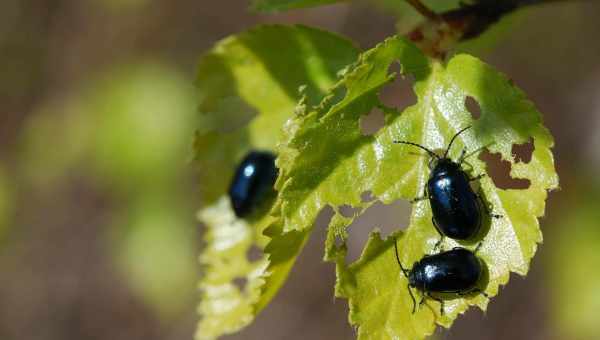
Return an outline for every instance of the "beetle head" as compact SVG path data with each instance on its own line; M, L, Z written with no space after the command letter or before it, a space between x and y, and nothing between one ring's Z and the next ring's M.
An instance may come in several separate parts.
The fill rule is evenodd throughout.
M420 288L422 281L423 283L422 275L422 271L418 270L418 266L416 263L413 267L413 270L410 271L408 277L409 286L415 288Z

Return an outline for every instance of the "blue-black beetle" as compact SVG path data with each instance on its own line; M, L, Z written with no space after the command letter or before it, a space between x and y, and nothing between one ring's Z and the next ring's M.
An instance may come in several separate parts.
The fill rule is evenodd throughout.
M441 298L430 295L433 293L452 293L460 296L478 293L488 297L478 286L483 275L484 267L481 261L476 255L481 245L481 242L474 252L462 247L457 247L451 250L432 255L427 255L415 263L411 269L405 269L402 264L399 257L396 239L394 243L396 254L396 258L403 274L408 280L408 284L407 288L413 302L413 308L412 312L415 313L416 307L416 301L410 288L414 288L422 292L423 296L419 304L422 305L427 297L440 302L440 314L444 314L444 302Z
M447 156L451 147L456 138L463 132L470 128L470 126L461 130L453 136L443 156L440 156L431 150L421 145L405 141L394 141L394 143L406 144L418 147L426 151L431 157L429 164L431 171L424 195L413 200L414 202L428 197L432 211L432 221L441 238L437 244L436 248L441 244L444 236L460 240L466 240L476 235L480 229L482 224L481 207L489 213L489 209L484 203L481 197L474 192L470 185L471 181L479 179L483 175L471 178L462 170L461 165L466 157L466 149L463 150L457 163ZM499 215L489 214L493 217L500 217Z
M276 156L270 152L262 151L252 151L247 154L238 167L233 178L228 191L231 204L236 215L241 218L249 215L267 196L273 192L273 186L276 180L278 173L275 163Z

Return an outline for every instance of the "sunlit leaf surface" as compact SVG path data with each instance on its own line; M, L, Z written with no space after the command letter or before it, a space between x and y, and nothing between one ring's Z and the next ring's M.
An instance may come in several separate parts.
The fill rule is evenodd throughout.
M199 109L202 121L195 143L204 199L210 202L221 196L225 191L236 166L245 153L252 149L274 150L284 122L292 115L299 100L304 96L308 104L315 104L336 80L338 71L355 60L357 52L354 46L348 41L330 33L302 26L289 27L283 26L262 26L246 32L224 39L202 57L198 69L197 87L200 99Z
M476 58L466 55L455 56L444 64L427 58L415 47L401 38L391 38L363 55L321 105L312 107L286 124L286 137L279 149L280 176L277 185L279 194L274 215L280 218L267 252L274 254L287 252L276 242L292 233L302 235L310 231L317 215L324 207L331 206L336 212L328 232L326 258L336 261L338 274L336 295L350 299L350 322L357 326L359 339L418 339L432 333L436 324L448 327L457 316L474 303L485 309L488 300L479 296L447 297L444 315L439 315L439 303L430 302L411 315L412 303L406 289L407 279L401 275L393 253L394 237L382 240L377 233L372 235L360 259L349 265L345 263L345 241L352 218L340 216L339 207L348 204L362 211L375 202L363 202L361 195L366 192L387 204L399 199L409 200L422 194L429 173L427 157L417 155L411 146L393 144L393 140L406 140L419 143L435 150L443 149L456 132L467 126L473 127L458 138L450 152L450 157L457 158L463 148L476 153L467 159L470 167L464 166L472 176L486 173L486 165L476 154L486 148L512 164L511 177L529 180L530 184L527 189L500 189L488 176L479 181L482 196L502 218L487 220L482 236L462 246L473 248L483 239L483 246L477 255L488 265L482 288L491 296L497 295L499 285L507 283L510 271L524 275L542 237L537 218L543 215L547 191L557 187L558 178L555 172L551 150L553 141L534 106L510 80ZM427 200L414 204L408 229L396 235L401 259L408 266L431 252L439 237L431 222L431 211ZM399 62L403 74L413 79L417 103L407 108L386 107L379 98L380 91L397 77L389 68ZM385 115L385 125L372 135L361 134L360 117L380 109ZM535 148L528 163L516 160L512 153L513 144L525 143L532 139ZM481 116L476 120L464 105L468 96L480 105ZM448 249L458 244L447 239L442 246Z

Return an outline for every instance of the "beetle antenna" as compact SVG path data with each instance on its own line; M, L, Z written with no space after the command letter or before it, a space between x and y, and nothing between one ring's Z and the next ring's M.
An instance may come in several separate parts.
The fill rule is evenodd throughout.
M395 253L397 261L404 275L404 276L408 278L408 270L405 269L401 263L400 259L399 258L398 250L397 245L397 240L394 240ZM413 299L414 301L414 298Z
M415 146L422 149L426 151L429 155L438 159L440 159L440 156L435 153L431 150L419 144L414 143L406 141L393 141L393 143L398 144L405 144Z
M408 270L407 270L403 267L399 258L398 250L397 245L397 240L395 239L394 241L395 253L397 261L404 275L408 278ZM414 314L416 310L416 300L411 290L410 283L407 284L407 289L411 298L413 302L413 306L412 313Z
M465 131L471 128L471 126L467 126L455 134L452 138L448 146L444 155L444 158L446 158L453 143L458 136Z
M413 306L412 313L414 314L416 310L416 300L411 290L410 284L407 285L407 289L409 292L409 294L413 302Z

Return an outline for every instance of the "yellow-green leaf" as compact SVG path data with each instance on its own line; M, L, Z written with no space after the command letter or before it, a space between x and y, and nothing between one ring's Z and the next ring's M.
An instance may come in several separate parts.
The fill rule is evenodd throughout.
M293 115L299 101L308 106L316 105L338 78L338 72L356 59L358 52L350 42L333 34L302 26L262 26L247 32L224 39L200 60L197 84L200 95L200 110L203 119L195 143L195 155L201 171L201 183L205 201L212 203L198 214L206 227L205 246L201 258L204 273L200 283L202 299L199 309L202 318L196 334L196 339L213 339L221 335L237 331L252 321L259 309L254 307L260 298L266 304L281 286L274 284L263 287L264 279L262 275L269 260L274 263L273 278L279 278L278 282L283 282L291 265L285 259L294 258L296 248L286 249L279 255L267 259L262 251L267 239L262 233L272 219L268 216L254 216L249 220L237 219L233 213L225 194L235 168L245 153L252 149L274 150L284 122ZM254 252L255 258L249 261L247 252ZM296 241L296 247L302 246Z
M489 176L480 180L481 194L503 218L489 220L480 239L460 244L472 248L483 238L483 244L478 254L487 267L485 290L490 296L497 295L499 285L507 283L511 271L525 276L538 244L542 239L537 218L544 214L547 191L558 186L551 150L553 138L542 124L540 112L511 81L488 65L469 55L457 55L445 63L428 59L415 46L400 38L391 38L361 56L323 103L286 123L286 138L279 149L280 176L277 183L279 194L274 215L280 218L279 238L291 233L309 232L320 210L330 205L336 213L328 232L326 258L336 261L338 274L336 294L349 299L351 323L358 327L358 337L364 339L418 339L432 333L436 324L449 327L455 318L474 303L484 309L488 301L481 296L453 297L445 302L445 315L439 315L439 304L432 302L411 315L412 303L406 289L407 279L401 275L393 253L393 239L381 240L378 234L373 234L361 258L350 266L344 262L345 246L335 246L334 239L345 240L351 218L341 216L339 207L348 204L362 211L375 202L363 202L361 196L365 191L387 204L399 199L409 200L422 194L429 174L427 157L414 155L415 149L409 146L393 144L394 139L411 141L435 150L444 148L457 131L467 126L473 127L458 138L450 152L450 157L457 158L463 148L475 153L486 149L512 164L511 177L530 180L527 189L500 189ZM432 251L439 237L431 222L431 211L427 200L414 204L407 232L396 234L402 262L408 266ZM379 98L380 91L397 77L389 68L396 62L400 64L403 75L413 77L417 103L405 109L386 107ZM385 112L385 125L373 135L361 134L360 118L376 109ZM512 145L525 143L533 139L534 150L530 162L517 161L512 153ZM486 174L486 164L475 156L468 158L471 175ZM465 106L466 97L472 97L481 107L481 117L475 120ZM457 245L455 241L447 239L442 246L447 249Z
M254 316L251 302L256 301L260 292L259 288L263 282L261 276L268 262L264 255L254 259L249 258L249 253L253 248L260 252L268 239L261 234L271 218L267 216L252 224L237 218L234 214L227 197L222 197L213 206L203 209L198 216L206 228L204 236L206 246L199 258L204 270L204 274L199 286L201 290L201 302L198 308L202 318L197 328L196 339L213 339L223 334L236 331L245 326L253 320Z

